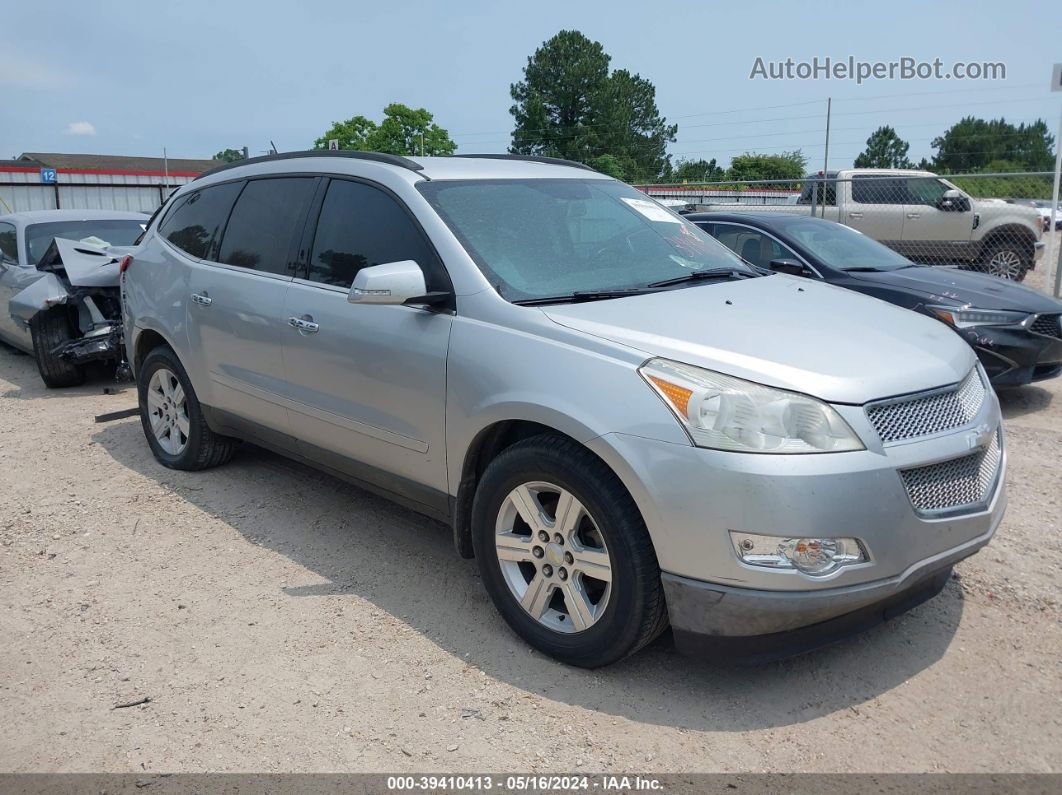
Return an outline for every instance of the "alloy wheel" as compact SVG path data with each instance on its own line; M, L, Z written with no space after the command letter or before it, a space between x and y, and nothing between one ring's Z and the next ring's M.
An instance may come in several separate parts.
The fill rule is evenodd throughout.
M175 374L167 368L161 367L152 374L149 381L146 395L150 426L157 442L164 452L174 456L180 455L188 445L190 426L187 410L187 402L184 390Z
M1004 249L994 254L988 262L988 272L993 275L1008 279L1015 280L1020 276L1022 269L1022 262L1020 256L1015 252L1008 249Z
M562 633L582 632L592 626L601 618L608 604L612 588L612 566L608 550L598 525L572 493L559 486L544 482L527 482L512 490L502 503L495 526L495 548L505 582L524 610L543 626Z

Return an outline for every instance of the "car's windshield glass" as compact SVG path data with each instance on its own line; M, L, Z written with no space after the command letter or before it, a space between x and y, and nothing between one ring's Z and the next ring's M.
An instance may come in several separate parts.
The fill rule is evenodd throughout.
M911 261L882 244L851 228L830 222L809 220L787 222L784 227L783 234L802 246L828 266L843 270L872 268L880 270L890 270L912 266Z
M706 270L737 270L755 274L739 258L700 229L660 205L642 193L619 182L597 179L517 179L489 180L429 181L417 186L464 245L477 264L504 297L511 301L583 292L636 288Z
M106 219L82 221L60 221L27 225L25 235L29 264L36 264L46 252L53 239L57 237L79 241L85 241L94 238L90 242L103 241L106 245L119 246L129 246L133 244L144 229L147 221L146 215L144 221L132 219Z

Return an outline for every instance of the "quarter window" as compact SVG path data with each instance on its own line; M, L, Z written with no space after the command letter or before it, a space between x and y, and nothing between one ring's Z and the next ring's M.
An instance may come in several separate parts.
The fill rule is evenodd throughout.
M307 203L313 190L315 179L311 177L257 179L249 181L236 202L223 235L218 262L263 272L292 276L294 270L289 266L292 242L296 231L301 230L301 224Z
M163 220L159 230L163 237L175 246L193 257L204 259L215 259L219 235L243 183L237 182L208 187L191 194L177 205L173 211Z
M315 234L307 276L312 281L349 288L357 272L363 268L404 260L414 260L422 268L429 291L449 289L448 281L427 241L400 204L384 191L362 183L344 180L333 180L329 186L321 210Z

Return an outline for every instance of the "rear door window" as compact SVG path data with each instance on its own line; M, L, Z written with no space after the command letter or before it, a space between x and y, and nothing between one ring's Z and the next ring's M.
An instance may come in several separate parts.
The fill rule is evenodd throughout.
M291 276L294 272L294 260L292 246L297 231L301 232L305 211L316 182L315 177L284 177L250 180L236 202L223 235L218 259L221 263L268 273Z
M855 176L852 182L852 198L854 202L864 204L885 204L902 205L908 202L907 188L905 180L897 178L887 178L872 176Z
M205 188L195 192L185 198L168 214L159 227L159 233L172 244L193 257L210 260L215 259L220 235L233 204L244 183L234 182Z

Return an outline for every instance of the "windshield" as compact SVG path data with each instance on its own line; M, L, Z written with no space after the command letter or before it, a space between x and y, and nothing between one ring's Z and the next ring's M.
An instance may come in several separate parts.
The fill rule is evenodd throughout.
M71 239L80 242L97 242L88 238L94 238L101 241L106 245L121 246L131 246L144 229L147 222L133 219L102 219L83 221L61 221L27 225L25 233L29 264L35 265L44 254L54 238Z
M707 270L738 270L755 275L755 271L703 231L636 190L616 181L597 179L518 179L510 180L469 180L421 182L417 187L445 221L502 296L511 301L583 292L645 288L651 284Z
M851 228L830 222L809 220L785 223L784 234L802 246L826 265L840 270L861 269L890 270L913 266L911 261L882 244Z

